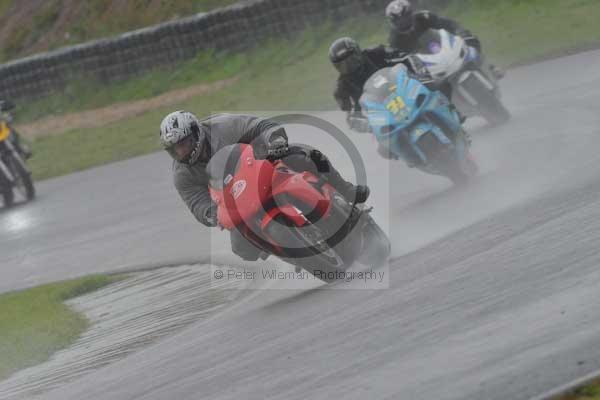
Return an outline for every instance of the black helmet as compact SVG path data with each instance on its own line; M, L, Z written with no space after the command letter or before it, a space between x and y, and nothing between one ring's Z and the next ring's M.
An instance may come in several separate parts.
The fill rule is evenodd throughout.
M414 19L413 8L409 0L394 0L387 5L386 12L386 17L391 27L399 33L410 33L414 28Z
M206 132L201 128L198 120L194 114L184 111L176 111L166 116L163 120L160 127L160 138L163 148L176 160L185 164L191 165L197 162L202 154L205 150L206 142Z
M364 65L365 61L361 50L358 44L354 39L348 37L344 37L334 41L330 47L329 52L329 57L331 62L340 73L344 75L359 71Z

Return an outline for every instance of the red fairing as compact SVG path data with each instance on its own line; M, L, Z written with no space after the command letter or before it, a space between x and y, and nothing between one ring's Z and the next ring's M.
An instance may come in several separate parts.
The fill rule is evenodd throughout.
M264 160L255 160L251 145L245 145L241 155L241 163L238 171L230 182L221 191L210 188L211 196L218 206L218 219L220 224L225 228L229 230L233 229L244 221L246 224L250 224L253 218L258 212L262 211L263 205L270 198L271 186L271 178L274 168L271 162Z
M326 189L323 194L310 183L317 183L319 179L311 173L307 172L288 174L279 173L281 165L276 166L273 193L273 197L280 198L284 195L291 197L300 201L312 210L317 210L319 215L323 216L328 213L331 201L331 197ZM330 185L323 185L325 187Z
M223 191L210 188L211 196L218 206L218 215L219 223L226 229L231 230L243 223L252 227L260 219L263 230L276 215L283 214L298 227L304 225L307 221L301 210L288 202L286 198L295 198L312 210L317 210L318 215L323 216L329 212L332 187L324 184L322 193L311 184L318 182L318 178L307 172L299 173L291 170L281 161L272 162L264 160L255 160L251 145L242 145L241 164L233 179L225 186ZM263 209L268 204L272 204L271 209Z
M279 207L275 207L268 211L261 221L261 229L265 229L272 220L278 215L283 214L297 226L301 226L305 225L307 221L306 217L302 213L302 212L292 205L288 204Z

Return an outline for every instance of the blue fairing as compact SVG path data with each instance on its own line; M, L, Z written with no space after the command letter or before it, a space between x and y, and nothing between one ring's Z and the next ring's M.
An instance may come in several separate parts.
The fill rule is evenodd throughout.
M461 125L459 117L444 94L430 90L419 81L409 76L404 66L399 66L382 70L372 76L365 86L365 92L360 102L367 114L372 131L378 141L386 146L396 155L405 158L407 142L425 163L426 157L416 144L420 137L428 132L432 132L441 143L450 145L451 141L440 126L440 120L452 133L461 130ZM399 135L404 135L403 141L398 139ZM462 153L464 149L457 150Z

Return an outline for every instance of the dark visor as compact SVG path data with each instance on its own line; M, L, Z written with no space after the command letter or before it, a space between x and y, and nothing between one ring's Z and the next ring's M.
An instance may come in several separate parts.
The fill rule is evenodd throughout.
M360 68L363 62L361 54L349 53L349 55L343 59L338 61L334 63L335 68L342 74L348 74L354 72Z
M393 26L399 31L402 32L407 32L411 30L413 26L413 16L408 14L404 14L406 15L398 16L394 16L392 19Z
M167 149L168 153L176 160L180 162L187 162L195 147L196 141L193 135L189 135L177 143L171 146Z

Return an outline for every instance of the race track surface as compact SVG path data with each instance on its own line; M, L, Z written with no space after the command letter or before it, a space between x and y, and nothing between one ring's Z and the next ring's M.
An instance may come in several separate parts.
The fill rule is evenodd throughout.
M396 163L390 164L379 158L369 137L351 135L365 160L377 219L389 228L393 246L389 290L257 290L240 303L161 342L44 395L42 399L146 400L181 399L333 399L529 399L600 368L600 68L600 52L590 52L509 71L503 84L505 99L515 118L506 127L490 129L474 121L469 125L473 138L473 152L482 168L481 177L467 190L454 190L441 178L427 176ZM0 212L0 292L96 272L115 271L125 267L174 264L207 259L211 250L214 264L229 261L227 235L204 229L192 219L171 187L167 155L155 154L40 183L38 201ZM322 147L347 174L351 165L334 145L317 133L290 126L292 140ZM324 116L341 124L341 114Z

